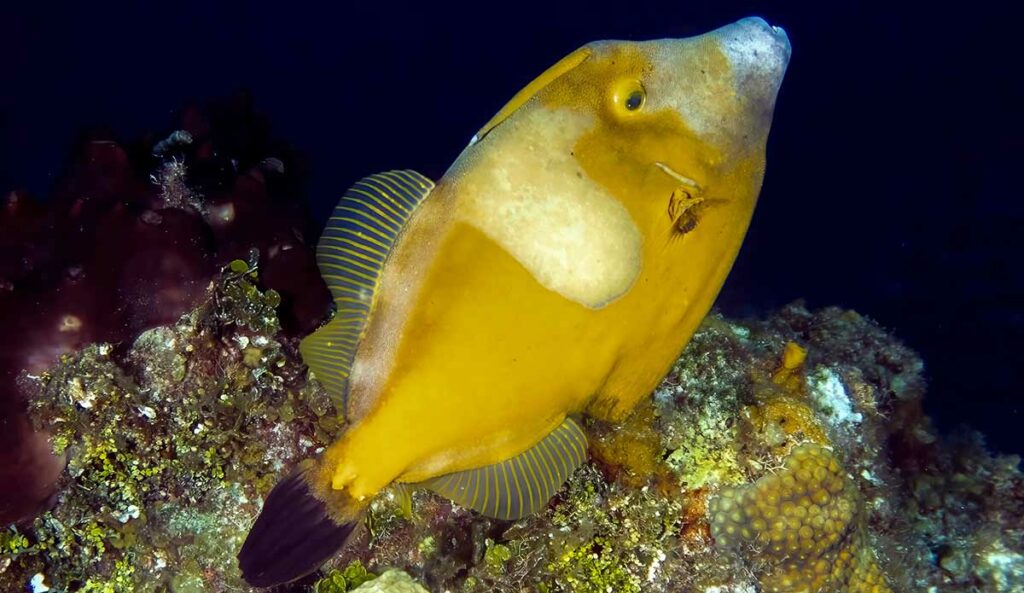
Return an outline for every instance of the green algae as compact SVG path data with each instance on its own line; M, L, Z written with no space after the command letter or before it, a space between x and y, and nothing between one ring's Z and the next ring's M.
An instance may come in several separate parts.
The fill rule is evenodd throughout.
M50 433L54 451L67 456L68 464L58 505L28 526L3 531L4 570L0 571L0 590L21 590L31 575L42 575L51 590L100 592L246 590L237 569L235 554L258 507L259 497L270 489L282 469L330 441L336 435L320 427L315 419L338 417L326 393L302 399L317 387L288 380L302 365L277 342L276 293L259 290L254 273L226 274L213 286L209 303L183 317L176 325L151 329L140 335L125 353L108 344L94 344L69 357L36 381L32 412L37 427Z
M556 585L558 590L570 592L613 591L625 593L640 593L641 584L634 574L621 565L616 542L598 537L578 547L568 549L557 559L548 565L548 570L555 574L555 585L547 587L550 591Z
M353 561L342 570L333 569L314 584L313 589L314 593L344 593L355 589L376 578L376 575L370 572L358 561Z
M512 554L508 546L502 544L498 544L488 538L485 542L486 550L484 554L484 560L491 570L497 572L503 572L506 562L511 559Z

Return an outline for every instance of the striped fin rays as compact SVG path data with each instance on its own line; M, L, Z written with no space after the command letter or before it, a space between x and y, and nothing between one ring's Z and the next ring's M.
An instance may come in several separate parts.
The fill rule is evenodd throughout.
M586 460L587 440L578 423L567 417L564 422L534 446L513 458L484 467L452 473L427 480L422 485L455 502L490 517L508 520L516 520L543 508L575 470Z
M303 340L299 346L303 358L329 392L338 397L344 398L356 350L364 332L385 263L403 228L417 207L435 186L431 180L413 170L395 170L369 176L355 183L344 195L336 206L320 239L316 255L318 265L336 304L336 312L331 321Z

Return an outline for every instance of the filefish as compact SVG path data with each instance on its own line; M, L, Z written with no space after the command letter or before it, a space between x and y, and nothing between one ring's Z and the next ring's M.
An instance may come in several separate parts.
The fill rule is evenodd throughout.
M317 458L308 460L273 488L238 555L243 577L253 586L272 586L312 573L343 546L374 496L394 482L425 487L489 517L514 520L543 508L588 454L580 415L617 422L656 387L710 308L733 263L747 229L764 176L766 143L777 94L791 52L786 32L758 18L748 18L698 37L637 42L601 41L583 46L543 72L487 122L437 183L412 170L394 170L366 177L349 189L337 204L318 244L317 261L337 305L333 319L301 342L300 352L314 375L331 393L344 398L349 429Z

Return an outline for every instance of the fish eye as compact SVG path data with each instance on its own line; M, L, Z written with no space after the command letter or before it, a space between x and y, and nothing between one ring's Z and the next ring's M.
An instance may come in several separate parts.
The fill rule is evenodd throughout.
M626 98L624 104L625 108L630 111L635 111L641 108L644 102L645 95L642 90L633 90Z
M622 79L613 84L611 91L611 97L614 111L621 115L633 114L641 110L646 102L646 93L642 84L638 81L634 79Z

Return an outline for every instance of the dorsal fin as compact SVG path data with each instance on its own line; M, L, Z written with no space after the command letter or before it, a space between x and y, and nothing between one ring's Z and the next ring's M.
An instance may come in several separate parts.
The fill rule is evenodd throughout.
M397 170L377 174L361 179L348 190L337 204L319 241L316 257L318 265L336 304L336 312L331 321L303 340L299 347L304 360L328 390L338 398L344 399L356 349L367 324L384 265L402 230L416 208L435 186L431 180L413 170Z
M519 519L541 509L569 477L586 460L587 450L586 437L576 422L567 417L564 422L534 446L513 458L491 465L444 475L423 482L424 486L464 506L490 517L509 520Z

